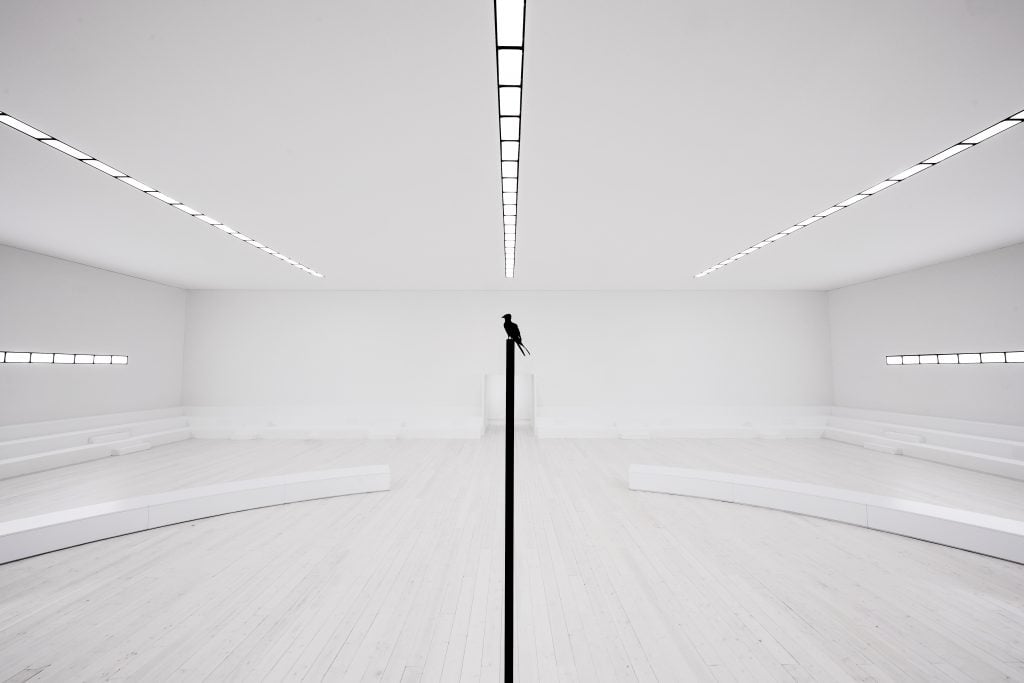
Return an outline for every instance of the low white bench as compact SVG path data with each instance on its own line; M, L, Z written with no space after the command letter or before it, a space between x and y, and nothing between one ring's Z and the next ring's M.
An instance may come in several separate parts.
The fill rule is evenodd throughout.
M683 495L769 508L832 520L910 537L1024 564L1024 521L1010 519L915 501L798 482L717 472L648 465L631 465L629 469L629 489Z
M309 472L221 483L106 502L7 521L0 523L0 564L90 542L173 524L234 512L321 498L390 490L390 467L382 465Z

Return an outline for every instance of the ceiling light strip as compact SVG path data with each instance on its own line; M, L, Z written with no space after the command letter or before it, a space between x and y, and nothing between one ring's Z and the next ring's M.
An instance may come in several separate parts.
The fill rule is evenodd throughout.
M496 57L499 123L499 149L505 266L505 278L514 278L517 214L518 183L519 175L524 53L525 19L525 0L494 0Z
M7 364L54 364L93 365L128 365L128 355L67 353L16 351L0 351L0 363Z
M936 354L918 354L887 356L885 358L886 365L977 364L1008 363L1024 363L1024 351L998 351L996 352L940 353Z
M876 194L940 163L1004 131L1024 122L1024 110L1006 118L909 168L886 179L861 192L778 233L747 249L696 274L694 278L702 278L724 267L749 254L828 216Z
M91 156L37 129L10 115L0 111L0 122L32 138L64 153L142 192L176 208L246 243L257 245L252 239L225 226L218 220L189 207ZM274 257L317 278L323 278L322 274L302 264L272 250L261 249Z

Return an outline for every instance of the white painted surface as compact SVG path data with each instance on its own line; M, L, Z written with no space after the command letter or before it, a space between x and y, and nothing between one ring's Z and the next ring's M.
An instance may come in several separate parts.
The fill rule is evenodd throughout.
M657 0L642 4L602 1L532 5L528 11L523 183L516 280L503 279L494 115L493 3L470 2L390 4L295 0L287 5L234 0L176 2L91 0L86 11L74 0L0 2L0 75L6 108L27 121L328 275L316 281L12 130L0 130L1 241L194 288L473 289L828 288L1021 240L1023 125L702 281L692 274L959 141L1022 107L1024 8L1018 0L855 2L733 0L699 4Z
M1024 244L1018 245L829 292L829 302L835 406L1024 426L1024 364L886 366L884 356L897 354L1016 350L1024 343L1024 310L1020 301L1024 288Z
M388 490L390 486L390 470L386 465L308 472L216 484L100 503L0 522L0 564L81 544L206 517L318 498Z
M506 380L503 374L489 374L485 376L485 387L484 394L485 414L488 424L505 424L505 416ZM517 423L521 424L525 423L529 424L533 422L535 404L533 375L528 375L517 373L514 380L515 386L514 408ZM517 355L517 363L520 361Z
M1024 565L810 517L692 498L639 494L627 488L627 465L645 458L708 469L730 466L766 476L800 478L929 501L1024 517L1024 484L903 458L894 458L823 440L538 440L517 434L514 681L849 681L988 681L1021 679L1020 635L1024 630ZM165 679L229 681L501 681L504 567L502 438L498 433L479 441L218 442L194 440L137 455L115 471L109 461L80 466L85 472L72 479L66 470L9 483L37 493L0 503L0 515L38 502L88 504L99 480L149 486L161 464L164 477L267 476L268 469L342 467L387 461L393 470L393 487L386 495L348 496L204 519L0 565L0 680L40 672L46 680Z
M791 512L903 535L1024 564L1024 521L1012 519L926 503L807 483L729 473L635 464L629 467L629 489L706 498Z
M482 416L480 375L504 372L504 336L499 315L511 311L534 355L517 359L517 370L536 377L538 417L557 417L570 410L599 427L613 421L654 415L683 422L701 421L711 405L747 423L757 411L828 405L831 396L826 295L809 292L548 293L538 294L465 293L229 292L189 292L185 371L185 404L195 410L252 409L263 421L282 426L343 427L347 420L423 421Z
M186 296L182 290L0 245L0 344L7 350L83 353L112 353L129 355L128 365L62 365L0 364L0 426L77 417L180 406Z

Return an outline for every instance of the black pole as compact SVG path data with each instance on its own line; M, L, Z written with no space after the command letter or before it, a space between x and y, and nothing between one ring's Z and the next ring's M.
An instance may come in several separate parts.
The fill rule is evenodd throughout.
M514 401L515 353L516 346L512 339L507 339L506 344L506 423L505 444L506 466L506 489L505 493L506 511L505 585L505 683L511 683L513 667L512 645L513 641L513 552L514 530L514 438L515 418Z

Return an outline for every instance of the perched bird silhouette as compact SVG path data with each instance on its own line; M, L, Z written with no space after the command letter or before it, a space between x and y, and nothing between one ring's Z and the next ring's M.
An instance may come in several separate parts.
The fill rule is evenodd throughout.
M529 350L525 346L522 341L521 334L517 324L511 321L511 314L506 314L501 317L505 320L503 326L508 336L508 338L514 341L523 355L529 354Z

